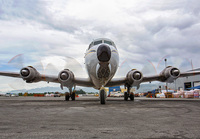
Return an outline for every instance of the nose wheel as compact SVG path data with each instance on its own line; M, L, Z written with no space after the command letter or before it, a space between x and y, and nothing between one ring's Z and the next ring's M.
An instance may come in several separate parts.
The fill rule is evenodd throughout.
M103 89L101 89L100 92L99 97L100 95L100 102L101 104L105 104L106 102L106 91Z
M130 100L133 101L134 101L134 93L130 93Z

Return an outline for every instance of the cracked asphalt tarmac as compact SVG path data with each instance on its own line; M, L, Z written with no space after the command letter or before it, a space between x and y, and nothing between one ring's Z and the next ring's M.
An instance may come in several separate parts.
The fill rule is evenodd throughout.
M3 139L12 138L16 139L31 138L44 138L42 139L51 138L92 138L90 139L99 138L142 138L200 138L200 99L158 99L136 98L134 102L130 101L124 101L123 98L108 98L106 105L100 105L99 99L95 97L80 97L75 101L64 101L64 97L57 98L51 97L0 97L0 138Z

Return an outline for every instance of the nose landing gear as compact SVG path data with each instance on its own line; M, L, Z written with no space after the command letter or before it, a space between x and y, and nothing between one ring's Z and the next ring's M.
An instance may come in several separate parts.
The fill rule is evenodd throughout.
M107 97L106 93L107 94L104 88L102 87L100 90L99 96L100 98L100 102L101 104L105 104L106 102L106 95Z

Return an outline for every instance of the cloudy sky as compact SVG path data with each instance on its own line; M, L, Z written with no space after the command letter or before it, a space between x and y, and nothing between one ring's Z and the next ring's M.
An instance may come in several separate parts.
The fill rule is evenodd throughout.
M129 69L136 68L147 74L155 74L160 72L164 67L164 59L167 58L167 65L172 65L185 70L200 67L200 48L200 4L199 0L119 0L30 0L0 0L0 71L17 71L23 66L32 65L38 67L40 71L45 69L45 73L50 73L55 70L60 71L65 63L65 56L71 57L84 68L84 54L90 42L94 39L101 37L109 38L113 40L117 46L120 56L120 69L117 76L123 76ZM0 91L13 90L12 83L20 82L21 80L14 80L10 78L0 77ZM47 83L39 83L37 87L43 86ZM36 85L25 85L33 89ZM47 64L52 63L51 66ZM51 84L47 86L55 85Z

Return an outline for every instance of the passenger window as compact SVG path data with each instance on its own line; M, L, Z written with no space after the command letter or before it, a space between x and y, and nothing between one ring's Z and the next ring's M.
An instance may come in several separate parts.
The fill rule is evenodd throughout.
M102 40L98 41L95 41L94 44L95 45L101 44L102 42Z

